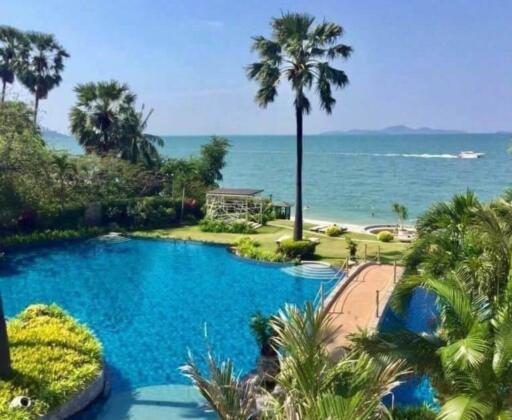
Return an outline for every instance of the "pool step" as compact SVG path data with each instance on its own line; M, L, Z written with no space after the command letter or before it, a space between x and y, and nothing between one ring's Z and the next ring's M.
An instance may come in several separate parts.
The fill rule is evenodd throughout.
M340 276L336 270L329 266L323 264L315 263L303 263L298 265L286 267L282 269L286 273L293 276L298 277L328 281Z

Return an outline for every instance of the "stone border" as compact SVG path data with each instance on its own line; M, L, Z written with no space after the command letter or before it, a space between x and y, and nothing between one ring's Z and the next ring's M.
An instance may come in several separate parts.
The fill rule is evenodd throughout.
M66 419L78 413L86 408L96 400L104 391L106 384L105 364L102 362L102 368L96 379L86 388L75 395L72 398L62 405L49 413L41 417L42 420L61 420Z

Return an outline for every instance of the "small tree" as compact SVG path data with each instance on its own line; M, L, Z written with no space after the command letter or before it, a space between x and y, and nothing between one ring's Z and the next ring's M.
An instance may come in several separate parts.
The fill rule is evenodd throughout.
M254 337L260 347L260 351L261 355L266 356L275 356L276 352L274 348L271 343L272 337L274 336L274 332L270 322L274 319L272 316L267 317L260 312L256 312L251 318L250 323L250 327Z
M403 229L404 223L408 216L408 211L406 207L405 206L398 203L393 203L392 206L392 212L396 214L398 221L397 225L397 229Z
M355 260L357 252L358 244L348 236L345 237L345 238L347 249L349 253L349 257L351 260Z

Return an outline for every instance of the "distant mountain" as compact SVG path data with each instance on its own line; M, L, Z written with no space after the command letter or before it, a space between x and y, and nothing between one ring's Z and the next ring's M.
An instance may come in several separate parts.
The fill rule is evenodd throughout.
M82 152L81 148L74 137L65 134L43 127L41 130L44 139L47 145L51 148L58 150L65 150L69 152L74 154L78 154Z
M404 125L396 125L377 130L359 129L355 129L343 131L331 131L319 133L322 135L367 135L371 134L390 135L419 135L442 134L461 134L466 132L458 130L453 130L433 129L428 127L414 128L409 127Z

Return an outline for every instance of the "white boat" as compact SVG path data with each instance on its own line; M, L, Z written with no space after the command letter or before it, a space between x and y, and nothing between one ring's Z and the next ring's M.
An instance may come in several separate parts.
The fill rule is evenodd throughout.
M458 155L459 158L464 159L474 159L483 157L486 154L472 151L461 151Z

